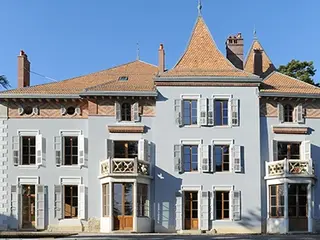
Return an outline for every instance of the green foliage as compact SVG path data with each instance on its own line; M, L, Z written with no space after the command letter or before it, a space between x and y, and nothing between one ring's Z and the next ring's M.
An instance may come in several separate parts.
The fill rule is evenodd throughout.
M316 69L314 68L313 61L308 62L306 61L300 62L302 61L296 60L292 60L286 65L281 65L278 70L278 71L284 74L298 79L305 82L309 83L310 84L317 85L319 84L315 84L314 80L312 77L315 75Z
M10 86L9 82L5 76L4 75L0 75L0 84L3 88L8 89Z

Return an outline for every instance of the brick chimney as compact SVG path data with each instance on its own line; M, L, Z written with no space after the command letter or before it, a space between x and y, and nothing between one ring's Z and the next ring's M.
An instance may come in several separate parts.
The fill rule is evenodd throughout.
M20 54L18 57L18 88L21 88L30 86L30 63L27 56L23 50L22 51L21 49Z
M158 61L158 66L159 72L160 74L164 72L165 70L165 53L163 44L160 44L160 46L158 52L159 56Z
M229 36L226 42L226 50L227 58L233 65L239 69L243 69L243 61L244 55L243 53L244 41L240 32L235 36Z
M260 78L263 74L263 65L262 50L260 49L254 49L254 55L253 68L254 72L253 72L254 74L260 76Z

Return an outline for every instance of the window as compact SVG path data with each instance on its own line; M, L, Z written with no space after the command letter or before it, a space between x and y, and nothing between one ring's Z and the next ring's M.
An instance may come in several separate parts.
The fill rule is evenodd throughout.
M270 207L269 211L270 217L276 218L277 217L283 217L284 215L284 185L282 184L278 185L270 185L269 188L269 193L270 197L269 202Z
M216 165L216 171L218 172L229 171L230 169L230 161L229 159L230 155L229 151L230 147L229 145L215 145L214 148L214 157Z
M103 217L109 217L109 183L104 183L106 184L102 184L102 191L103 201L102 200L103 207L102 205L103 213Z
M78 216L78 186L76 185L65 185L64 188L64 218L77 218Z
M128 81L128 76L120 76L118 80L121 81Z
M307 184L288 184L288 211L289 217L307 217L307 194L308 190L307 189Z
M66 136L63 138L64 142L64 165L77 165L78 163L78 136Z
M284 107L284 122L293 122L293 108L290 104L286 104Z
M183 152L184 170L185 172L189 172L198 171L198 145L184 145L183 148Z
M21 137L22 143L22 165L29 165L36 164L36 137L34 136L23 136Z
M140 217L148 217L149 215L148 196L148 185L146 184L138 184L137 189L137 216Z
M127 103L123 103L121 106L121 120L124 121L131 121L131 104Z
M214 111L215 125L219 126L228 125L228 100L215 100L214 103Z
M284 142L278 142L278 160L282 160L286 158L287 159L300 159L300 143Z
M24 113L27 115L31 115L33 112L33 108L30 106L26 106L24 109Z
M230 217L229 210L230 212L229 205L229 191L217 191L215 192L216 210L216 219L218 220L229 219Z
M114 141L114 158L134 158L138 157L138 142L136 141Z
M67 114L70 115L74 115L75 113L75 107L71 106L67 108Z
M197 123L197 100L183 100L183 124L186 125L196 125Z

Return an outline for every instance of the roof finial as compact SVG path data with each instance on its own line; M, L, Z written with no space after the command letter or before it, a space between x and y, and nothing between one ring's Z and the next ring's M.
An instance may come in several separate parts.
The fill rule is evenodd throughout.
M254 39L257 39L257 33L255 25L254 26L254 32L253 30Z
M140 51L139 44L137 41L137 60L140 60Z
M198 8L197 6L198 10L198 16L201 16L202 14L201 9L202 11L202 5L201 0L198 0Z

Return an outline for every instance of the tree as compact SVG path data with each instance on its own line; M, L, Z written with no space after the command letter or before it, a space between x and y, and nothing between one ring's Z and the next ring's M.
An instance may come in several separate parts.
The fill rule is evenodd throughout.
M5 76L4 75L0 75L0 84L3 88L8 89L10 86L9 82Z
M280 65L278 71L286 75L293 77L310 84L316 85L313 78L311 78L315 75L316 69L314 68L313 61L308 61L310 62L304 61L302 62L298 60L292 60L286 65Z

